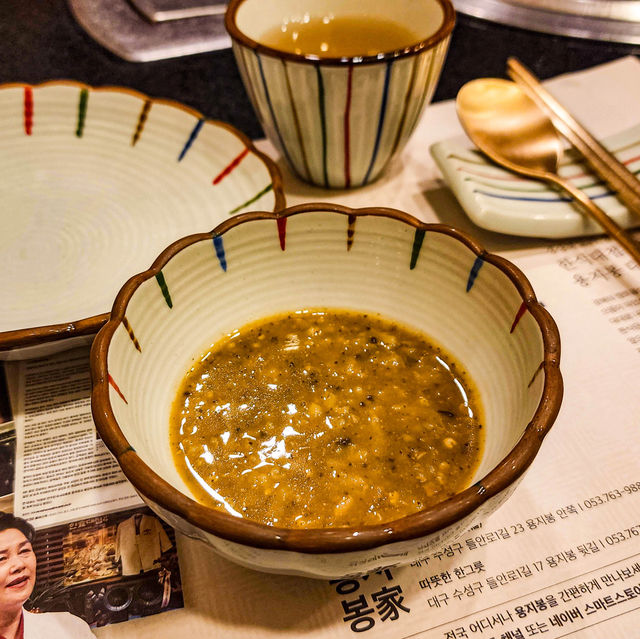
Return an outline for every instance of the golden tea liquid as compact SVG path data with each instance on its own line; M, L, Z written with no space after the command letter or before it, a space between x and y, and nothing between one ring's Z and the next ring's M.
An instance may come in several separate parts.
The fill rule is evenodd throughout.
M371 56L408 47L418 42L422 39L414 32L397 23L388 20L364 16L339 16L337 17L313 18L303 22L292 22L270 29L260 39L261 43L281 51L303 55L337 58L344 57Z

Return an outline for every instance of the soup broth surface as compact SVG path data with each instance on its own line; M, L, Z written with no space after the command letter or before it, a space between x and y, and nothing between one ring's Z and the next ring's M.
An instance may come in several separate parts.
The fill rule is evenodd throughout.
M460 366L423 335L377 315L325 309L294 312L268 318L241 328L211 347L187 373L173 406L170 427L170 442L178 470L199 501L244 518L284 528L318 528L378 524L412 514L449 497L467 486L480 461L483 434L478 398L469 379Z
M343 57L372 56L382 53L403 49L419 42L421 38L414 32L394 21L364 16L329 16L322 18L311 18L307 21L293 21L268 29L260 39L263 44L285 52L318 57Z

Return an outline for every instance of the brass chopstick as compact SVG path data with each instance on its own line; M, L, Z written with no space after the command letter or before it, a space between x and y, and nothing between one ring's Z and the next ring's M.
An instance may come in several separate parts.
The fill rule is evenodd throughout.
M640 181L612 154L604 147L552 96L543 87L534 74L515 58L511 57L507 61L507 72L511 79L521 86L527 93L549 116L557 129L584 157L596 172L616 193L621 201L633 212L640 216Z

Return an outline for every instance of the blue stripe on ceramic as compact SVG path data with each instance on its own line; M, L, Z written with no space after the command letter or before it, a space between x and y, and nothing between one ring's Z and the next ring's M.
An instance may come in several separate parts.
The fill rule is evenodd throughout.
M325 98L324 81L323 83L322 73L319 65L315 66L318 85L318 93L320 117L322 141L322 152L323 174L325 188L329 186L327 163L327 138L326 121Z
M173 306L172 300L162 271L156 274L156 279L165 300L169 308L172 308Z
M87 89L83 88L80 92L79 98L78 109L78 114L76 131L75 133L77 137L82 137L84 129L88 104L89 94Z
M280 143L280 147L291 167L295 165L291 160L291 159L283 142L281 133L279 129L272 103L267 84L260 54L256 50L254 53L256 58L264 92L274 129Z
M363 181L363 184L367 184L378 154L387 109L388 95L392 65L392 61L388 61L386 64L385 78L384 82L382 100L374 148L371 160Z
M562 196L555 196L546 198L540 197L535 197L519 195L509 195L484 191L480 189L474 189L474 193L494 198L501 199L519 201L551 203L556 202L565 202L569 203L573 201L571 198ZM608 191L603 193L590 196L590 199L594 200L613 196L613 191Z
M218 261L223 271L227 272L227 264L222 236L214 235L213 238L213 243Z
M178 157L178 162L180 162L185 156L188 151L191 147L197 137L205 122L205 118L200 118L197 122L190 134L185 144Z
M466 288L466 292L469 292L473 286L480 270L484 262L483 258L479 255L474 262L469 275Z
M417 228L415 231L412 249L411 256L410 265L410 269L413 270L416 266L425 235L425 230Z
M148 99L144 101L133 136L131 143L134 147L141 135L148 116L150 110L152 105L152 100Z

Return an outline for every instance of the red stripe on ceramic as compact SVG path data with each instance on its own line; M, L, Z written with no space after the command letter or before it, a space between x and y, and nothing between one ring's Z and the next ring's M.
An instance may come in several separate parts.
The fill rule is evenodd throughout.
M286 236L286 230L287 218L279 218L277 221L277 226L280 246L283 251L285 250Z
M33 95L31 87L24 87L24 128L27 135L32 135L33 115Z
M517 312L511 327L510 329L510 333L513 333L523 315L527 311L527 307L526 302L522 302Z
M213 180L213 185L217 185L220 181L230 174L241 162L245 158L249 151L246 147L241 153L232 160L230 164L225 167Z
M108 378L109 383L119 396L125 403L125 404L129 404L128 403L125 397L115 382L110 374L109 373Z

